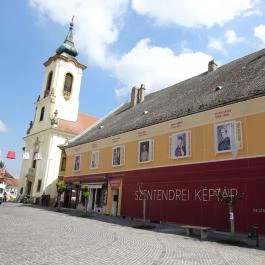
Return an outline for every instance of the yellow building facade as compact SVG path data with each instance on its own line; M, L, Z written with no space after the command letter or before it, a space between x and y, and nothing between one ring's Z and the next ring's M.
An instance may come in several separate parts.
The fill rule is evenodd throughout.
M227 220L223 217L222 212L226 209L215 198L214 191L218 190L230 196L248 194L238 205L238 226L240 230L245 231L253 220L257 223L265 222L265 198L261 186L265 187L265 94L249 92L247 96L220 103L214 102L212 107L206 104L199 104L196 112L189 113L189 108L184 115L151 124L147 122L152 114L150 110L140 112L140 119L146 121L146 126L104 137L98 136L108 123L103 120L90 131L84 132L80 137L91 134L92 140L71 143L65 148L67 156L66 169L64 178L67 183L73 183L79 189L84 185L94 186L97 191L104 186L106 191L100 193L101 204L101 213L143 218L143 200L146 208L144 215L151 220L167 221L224 227L228 226ZM217 99L219 94L224 93L222 87L212 91ZM209 219L208 210L215 216ZM94 193L90 200L94 200L97 195ZM127 109L137 107L132 105Z

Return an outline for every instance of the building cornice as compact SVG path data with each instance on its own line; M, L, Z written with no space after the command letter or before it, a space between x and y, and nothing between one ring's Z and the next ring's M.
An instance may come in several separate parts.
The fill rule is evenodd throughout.
M57 54L51 57L45 62L44 61L44 66L46 67L50 65L53 61L55 61L59 59L64 61L67 62L71 62L77 67L83 69L81 70L85 70L86 68L86 66L80 63L73 57L68 57L61 54Z

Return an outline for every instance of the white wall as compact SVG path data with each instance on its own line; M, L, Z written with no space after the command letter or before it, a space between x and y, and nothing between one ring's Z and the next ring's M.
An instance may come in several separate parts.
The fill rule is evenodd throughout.
M30 168L32 168L34 149L34 143L38 136L40 143L40 147L39 151L42 155L42 159L37 161L36 165L36 169L34 181L32 188L32 197L41 197L44 191L46 194L50 194L53 199L57 196L56 189L56 183L58 178L59 172L61 155L61 151L58 147L58 145L64 144L66 140L70 136L52 129L48 130L35 135L30 136L25 139L26 146L26 150L30 153L30 160L23 160L22 165L20 177L20 187L23 186L25 191L27 178L26 177ZM37 192L38 179L42 180L40 192ZM53 159L49 159L50 154L52 153Z
M45 68L44 80L40 95L40 99L35 103L35 116L30 134L25 137L25 143L26 151L30 153L31 159L29 160L23 160L21 169L20 180L20 186L24 187L24 194L26 191L27 176L30 168L32 168L33 159L33 155L35 151L35 143L38 136L40 143L40 149L39 151L42 155L42 160L37 161L36 170L31 196L40 198L44 191L52 197L56 197L56 182L58 178L60 165L61 151L58 147L58 145L64 144L67 138L70 139L74 136L56 130L56 128L52 128L51 120L54 116L54 111L57 110L58 112L57 118L72 121L76 121L78 116L80 87L83 70L70 59L67 62L56 55L50 59L49 64ZM70 72L73 76L73 81L72 90L70 98L66 100L63 95L65 75ZM48 96L44 98L44 94L46 89L46 84L50 71L53 71L53 75L50 90L54 92L54 96ZM45 107L45 112L43 121L40 121L40 116L42 107ZM37 193L38 179L42 180L40 191ZM54 158L53 160L49 160L49 154L53 154Z

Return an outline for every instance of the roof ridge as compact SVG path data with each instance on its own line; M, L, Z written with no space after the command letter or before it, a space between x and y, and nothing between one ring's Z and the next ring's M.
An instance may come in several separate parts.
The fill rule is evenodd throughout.
M71 142L69 146L70 147L94 141L149 126L155 124L201 112L230 104L265 95L265 80L262 69L265 69L265 49L262 49L222 65L212 72L207 71L155 92L148 94L143 102L122 111L117 111L123 104L101 119L95 124L105 124L100 130L95 125L74 138ZM148 109L148 115L142 114ZM217 86L222 88L217 90Z

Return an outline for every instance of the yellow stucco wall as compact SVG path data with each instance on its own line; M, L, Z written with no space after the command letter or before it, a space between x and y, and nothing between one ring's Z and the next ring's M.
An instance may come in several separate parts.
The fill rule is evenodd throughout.
M265 155L265 139L264 135L265 129L265 97L258 98L212 110L169 121L116 136L100 140L93 143L89 143L76 147L66 149L67 155L67 163L65 176L84 175L92 175L100 173L121 172L121 171L183 164L190 163L195 163L218 160L230 159L234 157L247 157ZM241 122L242 140L243 147L235 155L232 152L220 153L215 152L215 124L223 123L228 121ZM171 159L169 155L170 137L173 133L187 131L191 134L191 156L177 159ZM147 139L154 140L154 156L153 161L146 163L138 163L138 141ZM123 144L125 148L125 165L116 167L112 167L112 148ZM98 169L90 169L91 152L94 150L100 150L100 160ZM81 167L80 171L73 171L74 161L75 155L81 155ZM112 196L110 191L108 196ZM108 212L112 209L108 207Z
M113 189L111 189L111 187L108 183L108 192L107 199L106 214L111 214L112 207L112 203ZM117 215L119 216L121 211L122 195L122 183L119 187L118 191L119 195L118 206Z

